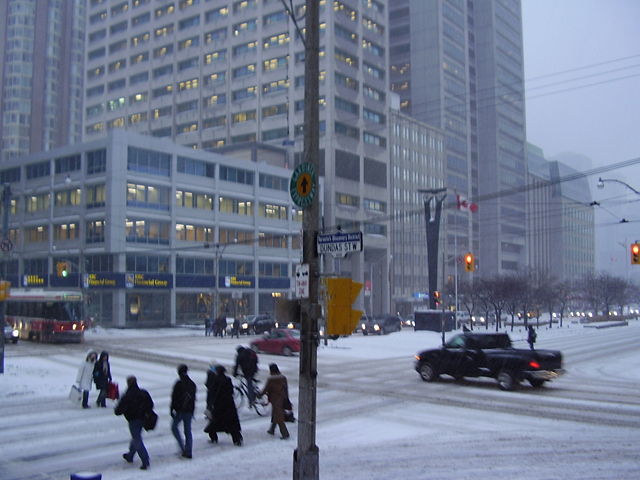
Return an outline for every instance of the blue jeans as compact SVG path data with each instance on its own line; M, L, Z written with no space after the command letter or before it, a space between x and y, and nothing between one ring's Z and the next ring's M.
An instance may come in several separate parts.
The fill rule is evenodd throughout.
M246 377L245 377L247 385L247 389L249 404L252 405L255 401L255 388L253 375L250 376Z
M184 454L191 455L192 453L192 436L191 425L193 414L188 412L177 412L172 421L171 430L178 443L180 448ZM183 442L178 426L181 422L183 422L185 441Z
M132 460L135 454L137 453L142 461L142 465L147 466L149 465L149 456L142 439L143 419L137 419L128 422L131 436L131 439L127 456Z

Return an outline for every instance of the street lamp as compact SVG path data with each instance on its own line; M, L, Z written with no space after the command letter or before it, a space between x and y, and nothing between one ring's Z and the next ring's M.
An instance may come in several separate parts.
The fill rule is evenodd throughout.
M605 186L605 182L611 182L618 183L623 185L635 193L635 194L640 195L640 191L637 190L625 182L622 181L617 179L604 179L600 177L598 180L597 187L599 189L603 189Z

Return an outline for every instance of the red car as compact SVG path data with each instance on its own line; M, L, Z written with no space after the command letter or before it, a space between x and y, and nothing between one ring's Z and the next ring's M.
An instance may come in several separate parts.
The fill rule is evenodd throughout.
M268 332L260 339L252 341L250 345L254 351L259 352L284 355L289 356L296 352L300 352L300 333L298 330L290 329L273 329L270 333Z

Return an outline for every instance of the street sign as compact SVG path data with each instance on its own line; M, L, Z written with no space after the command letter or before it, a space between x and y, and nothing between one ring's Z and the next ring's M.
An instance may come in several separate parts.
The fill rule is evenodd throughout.
M310 206L314 198L316 191L316 177L315 170L312 164L308 162L304 162L296 167L292 175L290 183L290 194L293 201L296 205L304 209Z
M300 264L296 265L295 280L295 294L296 298L309 298L309 264Z
M335 257L343 257L348 253L358 251L362 251L363 247L363 236L362 232L350 232L348 233L339 232L332 234L319 234L317 238L317 254L324 254L328 253Z

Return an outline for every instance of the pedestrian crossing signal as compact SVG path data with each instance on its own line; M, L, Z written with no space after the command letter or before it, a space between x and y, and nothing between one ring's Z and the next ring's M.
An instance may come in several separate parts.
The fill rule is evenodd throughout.
M69 273L69 269L68 262L60 261L62 262L57 262L56 267L57 272L57 276L60 277L66 278L67 277Z

